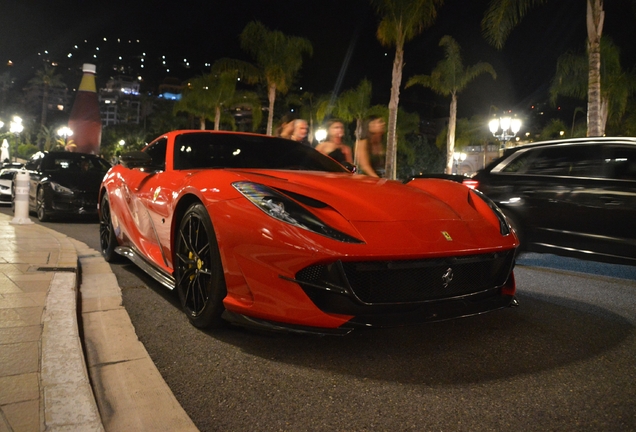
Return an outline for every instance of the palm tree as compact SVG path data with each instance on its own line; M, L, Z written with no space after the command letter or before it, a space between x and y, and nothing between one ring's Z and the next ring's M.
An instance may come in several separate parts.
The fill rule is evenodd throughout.
M189 113L199 119L201 129L204 130L206 120L214 121L214 130L219 130L222 116L230 123L234 125L233 117L226 112L237 105L247 105L252 109L253 125L255 130L261 122L260 100L253 92L236 91L237 73L234 71L226 71L217 75L209 74L192 79L188 84L181 99L175 105L174 109L175 113L181 111Z
M464 68L458 43L451 36L445 35L440 41L439 45L445 47L446 53L445 60L439 61L430 75L417 75L410 78L407 82L405 88L418 84L428 88L441 95L451 97L446 150L446 174L452 174L453 156L455 144L455 134L457 119L457 94L463 90L470 82L483 73L488 73L496 80L496 74L493 68L489 63L481 62Z
M636 76L623 70L620 63L620 49L609 39L605 36L601 41L602 64L600 69L603 71L601 83L602 92L601 97L601 108L599 113L601 134L604 134L608 122L614 125L618 124L626 111L629 98L636 90ZM565 53L557 61L557 71L550 88L551 99L554 104L559 96L566 96L584 99L588 93L588 60L586 55L579 55L572 53Z
M212 68L212 73L229 70L234 70L249 83L264 82L267 87L269 110L266 134L272 135L274 114L274 107L277 93L286 94L289 90L296 75L302 66L303 54L313 54L312 44L306 38L288 36L281 32L270 30L258 21L253 21L246 26L240 36L241 47L249 53L255 60L255 66L238 60L228 59L219 59Z
M371 82L365 78L360 83L357 88L342 92L335 102L333 108L333 115L348 123L356 120L355 136L357 141L360 137L363 119L368 115L371 106L372 86Z
M372 85L370 81L365 78L360 83L357 88L342 92L333 105L333 115L347 123L356 122L355 135L356 142L359 141L362 131L362 126L364 119L370 115L377 115L383 117L387 117L386 106L371 106ZM358 164L357 156L357 152L354 152L354 164Z
M37 135L38 141L43 143L42 150L49 151L53 150L57 147L63 148L65 144L64 138L58 137L56 132L54 128L50 128L45 126L41 126L39 131Z
M381 44L388 47L395 47L396 51L393 63L391 93L389 105L389 115L387 131L386 176L391 179L396 179L396 157L397 149L396 136L400 86L402 81L402 74L404 63L404 44L412 39L434 23L437 16L437 8L443 4L443 0L372 0L372 4L375 6L376 12L381 18L377 32L377 37Z
M33 87L42 87L42 102L40 123L41 127L46 126L48 107L49 88L65 88L66 86L62 80L61 76L56 73L54 68L47 65L45 65L43 70L37 71L34 77L27 82ZM42 146L40 142L40 150Z
M199 120L200 129L205 131L206 125L206 120L214 121L214 108L212 98L212 92L208 91L210 87L216 86L216 79L213 75L209 74L200 76L190 80L184 90L181 98L174 106L174 113L185 112L193 116Z
M586 16L588 39L588 85L587 89L588 105L588 136L601 136L604 132L602 128L601 57L601 51L600 47L605 14L603 7L603 0L586 0L587 11ZM487 11L482 22L482 29L487 40L501 50L505 40L513 28L518 24L529 8L538 4L543 4L547 0L491 0Z

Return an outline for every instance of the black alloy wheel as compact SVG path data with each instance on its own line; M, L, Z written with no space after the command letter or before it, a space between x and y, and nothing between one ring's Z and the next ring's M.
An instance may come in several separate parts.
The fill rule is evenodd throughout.
M224 309L222 301L226 295L226 286L219 252L215 234L209 215L202 204L197 203L190 206L182 219L176 234L175 245L175 270L176 286L182 307L192 324L198 328L208 328L221 326L222 322L221 315Z
M115 252L115 248L119 245L115 235L111 217L111 211L107 194L105 191L100 204L100 218L99 220L100 224L99 229L101 253L107 262L117 262L120 255Z
M41 222L45 222L51 219L46 209L46 197L45 188L42 186L38 188L36 198L36 213L38 218Z

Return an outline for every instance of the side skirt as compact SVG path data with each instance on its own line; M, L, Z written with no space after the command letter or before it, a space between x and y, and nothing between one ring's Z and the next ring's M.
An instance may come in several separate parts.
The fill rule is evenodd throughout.
M127 258L159 283L171 290L175 289L176 282L173 276L158 268L146 260L143 256L136 252L133 248L125 246L120 246L115 248L115 252Z

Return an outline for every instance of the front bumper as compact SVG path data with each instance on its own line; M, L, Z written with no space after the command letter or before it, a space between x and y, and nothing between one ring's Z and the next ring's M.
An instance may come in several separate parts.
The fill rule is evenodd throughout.
M98 214L97 195L93 197L85 193L83 194L75 194L71 196L59 194L53 194L46 203L46 210L52 214L78 215L95 216Z

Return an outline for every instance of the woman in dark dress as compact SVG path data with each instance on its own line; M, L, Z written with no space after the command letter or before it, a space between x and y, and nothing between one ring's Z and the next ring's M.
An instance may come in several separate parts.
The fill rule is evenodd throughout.
M360 138L356 143L356 154L357 162L362 173L375 177L383 177L385 169L385 155L384 136L386 124L383 118L375 116L371 116L364 120L362 131Z
M343 143L344 131L344 124L338 120L330 120L327 124L327 136L325 140L317 145L315 149L322 153L333 158L341 164L348 163L352 164L353 162L351 148Z

